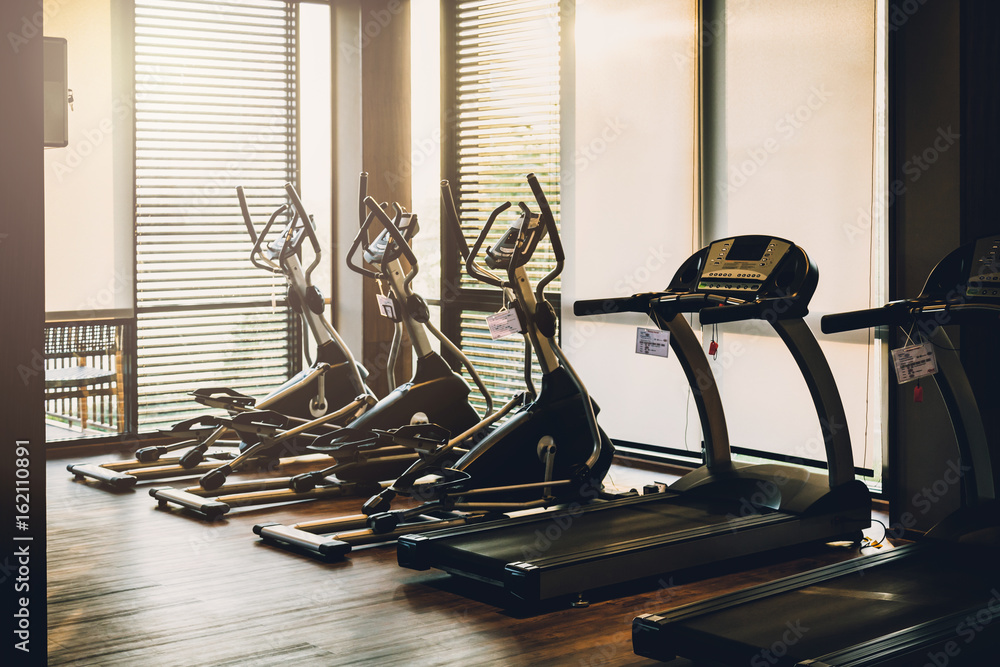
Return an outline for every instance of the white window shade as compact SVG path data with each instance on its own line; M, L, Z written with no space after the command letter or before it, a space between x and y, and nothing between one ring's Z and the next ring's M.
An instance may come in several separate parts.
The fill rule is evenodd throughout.
M764 234L787 238L804 248L819 267L820 283L811 304L809 322L832 366L845 406L857 467L874 468L880 445L879 424L881 349L866 332L828 337L819 333L819 317L825 313L879 306L884 299L880 210L872 201L880 188L884 162L879 65L882 59L877 17L882 5L874 0L850 0L834 3L804 3L787 0L762 0L753 2L728 2L725 6L721 66L711 84L724 91L712 119L718 149L707 157L705 193L714 214L705 221L706 239L742 234ZM805 384L780 340L770 330L746 325L726 325L721 336L721 352L739 351L727 368L717 365L732 443L744 448L824 460L820 428Z
M678 266L697 246L697 3L652 0L624 3L607 0L593 0L577 5L575 13L575 76L565 84L563 123L563 225L567 262L562 278L563 304L562 347L601 408L598 421L623 452L625 442L700 453L699 424L682 370L675 359L635 355L636 326L654 327L645 315L574 318L573 301L664 289Z

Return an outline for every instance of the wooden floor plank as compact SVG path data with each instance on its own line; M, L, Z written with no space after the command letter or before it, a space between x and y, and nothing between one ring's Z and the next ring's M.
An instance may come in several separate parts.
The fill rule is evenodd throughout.
M852 556L853 552L820 547L746 563L750 568L658 578L595 594L588 608L571 608L562 601L534 613L505 610L489 588L435 571L417 572L397 567L393 545L358 549L342 562L326 563L262 544L251 532L253 524L271 519L285 523L358 512L359 499L336 499L279 508L235 510L221 520L207 524L177 510L161 511L147 493L150 484L141 484L132 492L110 493L89 482L74 481L65 470L66 459L47 462L49 665L278 665L650 665L631 651L630 623L635 614L656 611ZM616 465L613 478L619 487L637 486L665 476Z

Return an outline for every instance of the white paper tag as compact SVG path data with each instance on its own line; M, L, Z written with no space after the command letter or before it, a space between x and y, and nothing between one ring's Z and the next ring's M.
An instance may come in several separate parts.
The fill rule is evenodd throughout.
M892 351L892 355L898 382L901 384L937 373L937 367L935 351L931 342L903 347Z
M522 329L517 310L509 309L511 310L504 310L486 317L486 322L489 328L492 339L495 340L512 335L521 333Z
M657 356L665 358L669 356L669 348L670 332L665 330L646 328L638 328L637 332L635 353L639 354Z
M394 301L389 297L382 294L376 294L379 312L383 316L395 321L397 319L395 309Z

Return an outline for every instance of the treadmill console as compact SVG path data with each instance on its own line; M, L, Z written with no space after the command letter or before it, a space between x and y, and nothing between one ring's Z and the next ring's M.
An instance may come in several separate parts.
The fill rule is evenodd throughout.
M918 299L926 301L942 301L948 303L970 302L975 303L1000 303L1000 233L987 236L966 244L950 253L935 266L928 278Z
M979 239L976 243L971 262L969 279L966 288L966 297L1000 297L1000 234Z
M805 307L814 292L818 278L818 271L801 248L787 240L775 237L756 235L746 235L717 240L693 255L680 268L671 281L668 292L713 294L748 301L772 297L797 297Z
M489 268L497 270L507 270L511 268L519 268L519 266L509 266L517 248L521 266L531 257L544 232L544 228L540 223L541 219L521 204L521 215L508 228L501 237L491 248L487 249L485 262Z
M709 247L705 268L698 284L698 290L713 290L717 289L740 292L757 292L767 277L775 268L779 259L785 255L792 245L786 241L762 236L743 236L714 242Z

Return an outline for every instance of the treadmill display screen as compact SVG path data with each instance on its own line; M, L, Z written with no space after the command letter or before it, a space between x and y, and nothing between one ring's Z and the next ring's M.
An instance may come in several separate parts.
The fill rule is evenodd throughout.
M769 241L769 237L758 237L753 239L737 238L727 254L726 259L732 261L758 261L763 257L764 253L768 246Z

